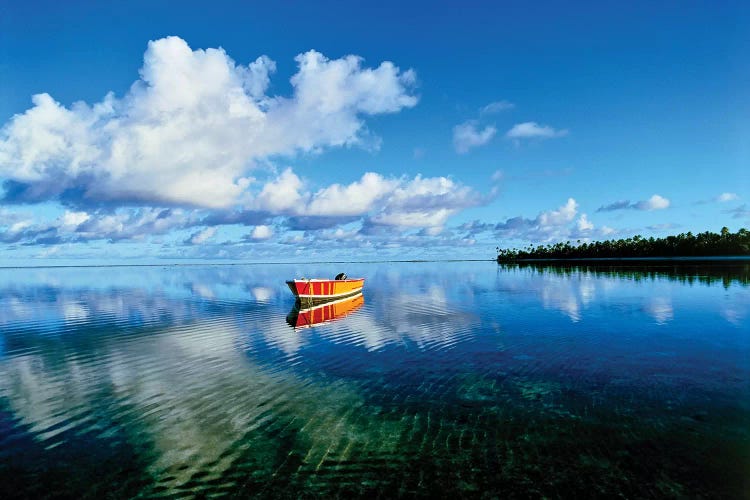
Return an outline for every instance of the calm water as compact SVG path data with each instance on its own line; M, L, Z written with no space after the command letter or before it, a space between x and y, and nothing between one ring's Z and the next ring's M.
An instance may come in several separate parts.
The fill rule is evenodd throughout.
M710 268L660 267L618 269L502 267L490 262L472 263L139 267L0 270L0 497L172 497L230 495L268 497L330 496L579 497L750 497L750 266L739 265ZM295 331L286 321L295 304L283 280L294 277L332 276L341 271L367 278L363 304L334 321Z

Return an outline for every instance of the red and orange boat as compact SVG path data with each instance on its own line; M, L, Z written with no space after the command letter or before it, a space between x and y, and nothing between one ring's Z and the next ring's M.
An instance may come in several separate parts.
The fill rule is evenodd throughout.
M335 300L311 307L305 308L300 308L300 302L297 302L295 306L287 317L287 322L296 329L307 328L330 322L341 318L359 309L364 303L364 297L362 293L358 293L353 296L338 300Z
M285 281L294 295L301 300L319 302L345 298L361 292L364 284L364 278L356 278L352 279L348 278L343 273L338 275L335 279L304 279L306 278Z

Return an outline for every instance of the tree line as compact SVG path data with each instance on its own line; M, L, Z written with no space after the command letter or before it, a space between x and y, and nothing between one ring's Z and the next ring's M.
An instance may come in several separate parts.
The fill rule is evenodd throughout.
M527 259L588 259L611 258L651 258L731 256L750 256L750 231L743 228L732 234L727 227L723 227L719 233L707 232L695 234L689 232L662 238L645 238L639 235L624 239L589 242L578 241L572 245L570 241L537 246L531 245L521 249L505 249L497 247L497 262L508 262Z

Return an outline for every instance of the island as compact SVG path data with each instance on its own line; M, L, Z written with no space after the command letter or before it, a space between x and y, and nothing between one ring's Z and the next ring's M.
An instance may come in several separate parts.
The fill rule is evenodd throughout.
M732 233L727 227L723 227L719 233L705 232L694 234L690 232L659 238L650 237L646 238L639 235L623 239L588 242L577 240L574 245L569 241L550 244L533 245L520 249L507 249L496 247L498 263L523 261L600 260L624 260L695 259L699 260L709 258L750 258L750 231L744 228L739 229L736 233Z

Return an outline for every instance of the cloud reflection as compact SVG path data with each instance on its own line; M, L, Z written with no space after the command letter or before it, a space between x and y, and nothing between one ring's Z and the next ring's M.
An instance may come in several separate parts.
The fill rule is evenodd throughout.
M683 369L695 380L729 380L736 371L736 349L707 363L693 363L715 344L715 333L685 329L674 320L685 297L670 287L694 293L689 284L575 273L520 271L485 273L484 263L470 266L413 265L403 272L393 265L370 266L364 304L342 320L295 331L285 321L293 300L282 279L304 275L332 275L329 268L198 267L23 271L0 274L0 417L10 439L40 445L43 468L57 466L47 449L63 449L72 455L121 446L135 450L142 463L121 465L159 489L144 494L197 495L213 485L241 487L256 478L264 484L280 470L301 481L339 479L342 469L393 463L394 456L402 460L454 457L465 428L444 411L460 400L468 416L499 414L509 408L552 404L565 396L555 377L566 377L569 366L582 376L563 379L586 392L588 380L636 380L644 362L670 373ZM743 322L749 305L746 288L730 295L718 285L698 290L706 320ZM692 335L693 343L671 335L642 335L647 313L660 325ZM641 352L674 352L667 365L659 358L633 356L635 335ZM603 337L595 322L605 316L612 318ZM681 384L683 379L666 377L658 384ZM741 336L723 338L729 344Z
M306 357L312 336L332 346L364 346L363 352L376 352L391 346L422 350L451 348L472 333L480 318L453 306L443 284L426 275L396 294L373 285L367 303L342 321L299 334L284 322L290 298L269 284L278 281L279 271L231 270L190 269L131 269L129 275L117 269L90 271L61 270L37 272L30 278L0 275L0 324L13 328L0 331L0 399L19 423L18 432L28 433L44 447L69 446L84 435L91 446L107 447L107 440L117 439L148 450L145 474L168 491L175 491L209 469L202 482L217 481L249 453L269 467L277 467L280 442L301 459L300 470L314 472L327 460L343 460L354 451L374 457L396 454L406 421L379 418L367 405L357 378L332 380ZM285 353L281 364L273 350Z
M645 307L645 311L654 319L657 324L662 325L674 319L674 312L671 299L669 297L659 296L657 297L652 297Z

